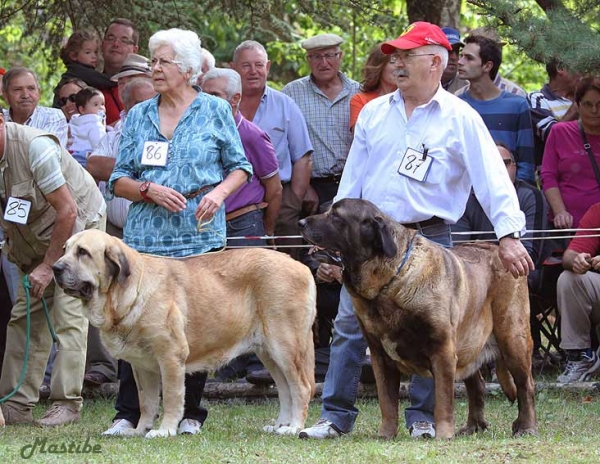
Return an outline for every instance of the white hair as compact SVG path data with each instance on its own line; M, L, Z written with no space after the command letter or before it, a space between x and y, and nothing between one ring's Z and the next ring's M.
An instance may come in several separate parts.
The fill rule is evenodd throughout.
M204 48L202 48L201 51L202 53L203 65L202 67L208 69L206 70L210 70L215 68L216 62L215 58L211 52Z
M265 57L265 61L268 61L268 55L266 50L263 45L256 41L252 40L246 40L239 44L234 51L232 60L234 63L237 62L240 53L245 50L257 50L262 53Z
M183 73L190 72L191 75L187 82L191 85L195 85L201 72L203 56L202 55L201 41L196 33L192 31L173 28L171 29L158 31L149 38L149 49L152 57L156 49L162 46L167 45L172 47L175 53L174 58L178 65L179 70Z
M442 62L441 69L443 70L447 67L448 63L449 55L448 51L445 47L438 45L424 45L426 46L418 47L426 53L431 53L439 56Z
M227 85L225 91L229 100L237 93L242 94L242 90L241 77L235 70L227 68L213 68L204 74L202 78L202 82L205 83L209 81L214 79L225 78L227 79Z

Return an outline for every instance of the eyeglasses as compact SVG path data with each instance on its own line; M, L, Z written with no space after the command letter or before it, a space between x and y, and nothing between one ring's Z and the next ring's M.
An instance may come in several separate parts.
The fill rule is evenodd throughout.
M394 64L395 63L399 61L403 63L404 63L411 58L419 56L435 56L435 54L429 53L421 53L423 54L415 53L407 53L405 54L395 53L390 55L390 63Z
M513 163L514 164L516 163L511 159L503 159L503 161L506 167L510 167Z
M107 35L109 36L105 36L103 40L107 42L114 43L118 42L125 46L135 45L135 42L130 39L123 37L120 38L113 35Z
M74 103L76 99L76 93L72 94L67 97L62 97L58 99L58 103L60 107L64 107L68 102L72 102Z
M164 67L170 67L174 65L181 64L182 62L174 60L169 60L161 58L154 58L148 61L148 66L152 69L154 69L158 64L158 67L162 69Z
M308 55L307 57L309 61L312 61L319 62L323 59L330 61L338 57L341 53L341 52L333 52L329 53L312 55Z

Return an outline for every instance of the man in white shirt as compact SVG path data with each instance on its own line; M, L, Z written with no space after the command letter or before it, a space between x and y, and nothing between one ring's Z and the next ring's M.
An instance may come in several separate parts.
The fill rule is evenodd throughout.
M34 72L24 67L13 67L5 75L2 82L2 94L9 107L3 111L6 122L13 122L43 130L52 133L59 139L61 146L66 148L67 141L68 125L63 112L59 109L39 106L40 92L39 80Z
M346 198L362 198L371 201L396 220L419 231L422 235L444 246L452 246L450 226L462 216L472 187L486 214L490 219L500 243L499 256L506 269L516 277L528 275L535 267L518 237L525 226L525 218L508 175L497 175L506 171L493 141L480 116L467 104L443 89L440 80L447 63L451 46L440 27L424 22L411 24L399 38L381 45L382 52L391 55L391 62L396 64L397 91L392 95L382 96L367 104L360 113L355 129L354 139L341 179L336 201ZM340 297L340 304L335 322L330 363L324 386L321 418L314 426L300 431L300 438L336 438L352 431L358 412L354 405L362 364L367 346L354 313L348 292L343 288ZM409 394L412 405L405 412L407 426L413 438L435 438L433 379L412 376Z

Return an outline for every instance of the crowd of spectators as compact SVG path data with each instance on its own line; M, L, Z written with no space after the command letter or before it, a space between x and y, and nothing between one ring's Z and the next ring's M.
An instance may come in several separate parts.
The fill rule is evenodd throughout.
M358 331L336 257L307 247L298 236L300 218L323 211L342 196L371 198L401 222L420 224L433 220L442 232L433 239L449 247L460 232L460 240L494 239L520 257L506 266L516 275L529 275L530 288L539 288L540 269L551 249L564 251L564 272L559 279L556 300L561 319L566 365L557 382L584 380L600 370L595 330L600 321L598 293L600 262L598 238L588 230L600 227L600 77L571 72L558 57L546 64L548 81L539 91L529 92L500 75L504 42L493 29L483 28L470 31L463 41L458 29L416 22L396 40L372 45L359 83L344 73L344 38L332 33L320 34L301 41L311 73L276 89L268 83L271 64L266 44L245 39L231 53L231 62L218 64L194 32L177 29L158 31L150 38L148 58L139 54L139 34L133 22L119 17L109 24L102 38L85 30L73 32L59 54L66 68L54 91L52 108L40 106L40 79L32 70L18 66L0 70L4 106L0 119L4 142L0 143L0 168L9 175L0 180L1 232L4 238L0 264L0 364L0 397L16 387L23 344L24 297L21 279L29 273L34 297L47 296L59 314L73 314L70 320L56 319L58 343L45 336L35 339L30 371L18 394L2 405L8 423L32 422L31 411L40 396L49 396L54 405L37 423L50 426L79 420L82 385L96 386L120 379L117 414L106 435L119 435L136 426L139 416L136 387L130 365L112 358L103 347L97 329L89 327L79 303L54 286L48 270L69 235L86 227L100 227L141 252L176 257L213 252L227 246L273 246L310 266L317 284L316 376L326 382L324 398L334 408L341 369L364 370L364 343L349 342L344 330ZM198 433L208 413L200 404L206 372L186 376L186 410L178 433ZM219 380L270 384L274 380L253 354L238 358L215 374ZM431 388L422 378L412 380L421 397L413 403L414 420L406 423L415 437L435 435L431 417L425 413ZM304 434L310 438L337 437L351 430L356 413L349 404L344 417L329 413L325 404L323 420ZM434 165L421 176L407 171L403 159L411 151ZM26 200L28 211L21 223L8 215L10 200ZM552 231L564 232L559 240L546 240ZM41 307L36 307L37 324L41 324ZM447 133L445 147L435 141ZM21 155L27 164L10 161ZM65 374L67 360L75 367ZM533 356L540 356L537 340Z

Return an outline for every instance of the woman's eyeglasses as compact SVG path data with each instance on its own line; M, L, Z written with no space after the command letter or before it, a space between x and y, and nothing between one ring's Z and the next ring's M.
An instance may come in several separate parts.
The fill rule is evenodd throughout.
M67 97L62 97L58 99L58 103L60 107L66 106L65 105L69 102L73 102L74 104L76 97L76 93L72 94Z

